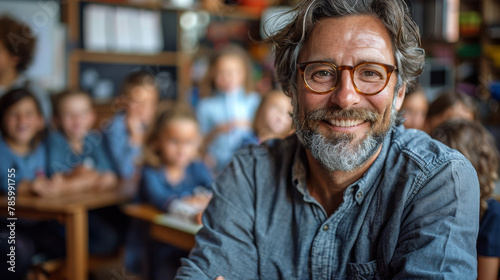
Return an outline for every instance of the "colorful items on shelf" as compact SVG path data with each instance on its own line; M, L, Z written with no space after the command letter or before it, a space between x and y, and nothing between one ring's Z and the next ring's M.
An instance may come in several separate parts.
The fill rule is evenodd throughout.
M481 45L477 43L478 44L464 44L458 47L457 51L457 55L460 57L465 58L475 58L480 57L482 52L481 49Z
M485 53L487 57L491 59L495 67L500 68L500 45L486 45L484 48Z
M471 37L478 36L480 31L481 26L482 18L480 13L476 11L464 11L460 13L459 21L460 29L460 34L465 37Z

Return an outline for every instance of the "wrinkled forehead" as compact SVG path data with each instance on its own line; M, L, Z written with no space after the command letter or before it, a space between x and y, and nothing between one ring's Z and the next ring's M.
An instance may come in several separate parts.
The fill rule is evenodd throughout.
M353 57L354 60L360 60L357 62L370 61L392 64L395 63L392 41L389 32L383 23L379 18L368 15L351 15L347 16L320 19L313 28L299 56L301 58L306 58L307 61L316 60L324 60L336 63L349 57Z

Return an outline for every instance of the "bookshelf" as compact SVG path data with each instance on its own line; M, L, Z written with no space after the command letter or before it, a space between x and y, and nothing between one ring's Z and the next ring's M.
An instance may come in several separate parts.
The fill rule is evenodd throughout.
M500 121L500 0L410 0L408 2L413 16L420 28L422 35L422 44L427 53L427 63L421 78L424 82L429 84L430 76L439 80L439 85L429 95L431 102L442 88L453 87L477 98L480 102L480 108L482 116L486 123L497 125ZM445 71L452 79L440 77Z
M256 9L231 6L225 6L215 12L206 13L197 7L189 8L170 6L168 1L151 0L147 1L129 0L69 0L62 4L62 21L67 24L69 53L68 54L68 86L74 88L82 88L87 90L82 75L86 77L98 75L103 77L114 86L114 93L116 93L119 82L118 75L122 78L125 73L138 68L150 72L164 71L170 80L168 82L171 86L166 93L162 92L162 98L182 98L191 84L189 68L193 54L183 48L182 44L184 32L181 24L182 16L187 13L203 13L216 20L229 19L239 19L251 21L259 21L259 14ZM101 8L114 16L121 12L126 11L136 13L147 13L161 17L161 22L158 26L163 38L160 49L156 46L156 50L141 51L136 48L114 49L118 47L116 42L101 34L101 39L109 40L94 48L89 47L89 22L94 25L94 30L98 33L105 29L106 24L94 23L89 19L89 7L96 7ZM125 32L110 32L106 34L123 34L134 28L139 29L141 34L148 29L131 27ZM103 73L93 74L83 72L89 69L98 71L105 69ZM129 39L133 44L142 40L135 38ZM114 24L115 28L120 28L119 24ZM155 36L149 35L150 38L157 38L156 33ZM101 19L108 20L103 15Z
M500 15L500 1L496 0L484 0L482 4L483 23L481 35L482 55L480 63L481 75L484 80L484 82L487 86L483 88L482 95L485 97L494 97L498 101L500 101ZM500 118L500 113L497 112L497 122ZM497 83L496 87L493 83Z

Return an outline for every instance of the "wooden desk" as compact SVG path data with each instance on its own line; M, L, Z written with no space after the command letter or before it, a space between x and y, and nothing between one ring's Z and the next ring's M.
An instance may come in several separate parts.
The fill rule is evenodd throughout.
M180 220L157 209L150 205L144 204L130 204L122 207L123 211L130 216L136 218L146 221L150 226L150 236L154 239L174 246L184 250L189 251L195 246L195 233L203 226Z
M66 228L66 256L68 279L75 280L86 280L88 276L88 211L94 209L115 205L129 200L133 195L135 188L133 183L123 183L116 189L104 192L79 194L77 195L58 198L46 198L35 196L22 196L16 198L15 213L15 218L38 219L55 219L61 222ZM0 216L7 216L7 197L1 196L0 203L2 210Z

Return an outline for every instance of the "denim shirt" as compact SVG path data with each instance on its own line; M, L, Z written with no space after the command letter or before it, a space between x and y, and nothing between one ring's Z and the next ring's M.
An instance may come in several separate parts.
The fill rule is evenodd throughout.
M476 243L479 221L479 185L475 170L464 156L416 130L406 130L400 126L387 135L378 157L363 176L344 191L343 202L333 214L328 217L322 207L308 192L306 184L306 170L305 150L294 135L273 145L252 146L238 153L214 185L214 196L203 217L204 228L196 235L196 245L179 270L176 279L213 279L221 274L226 280L239 279L476 279Z

